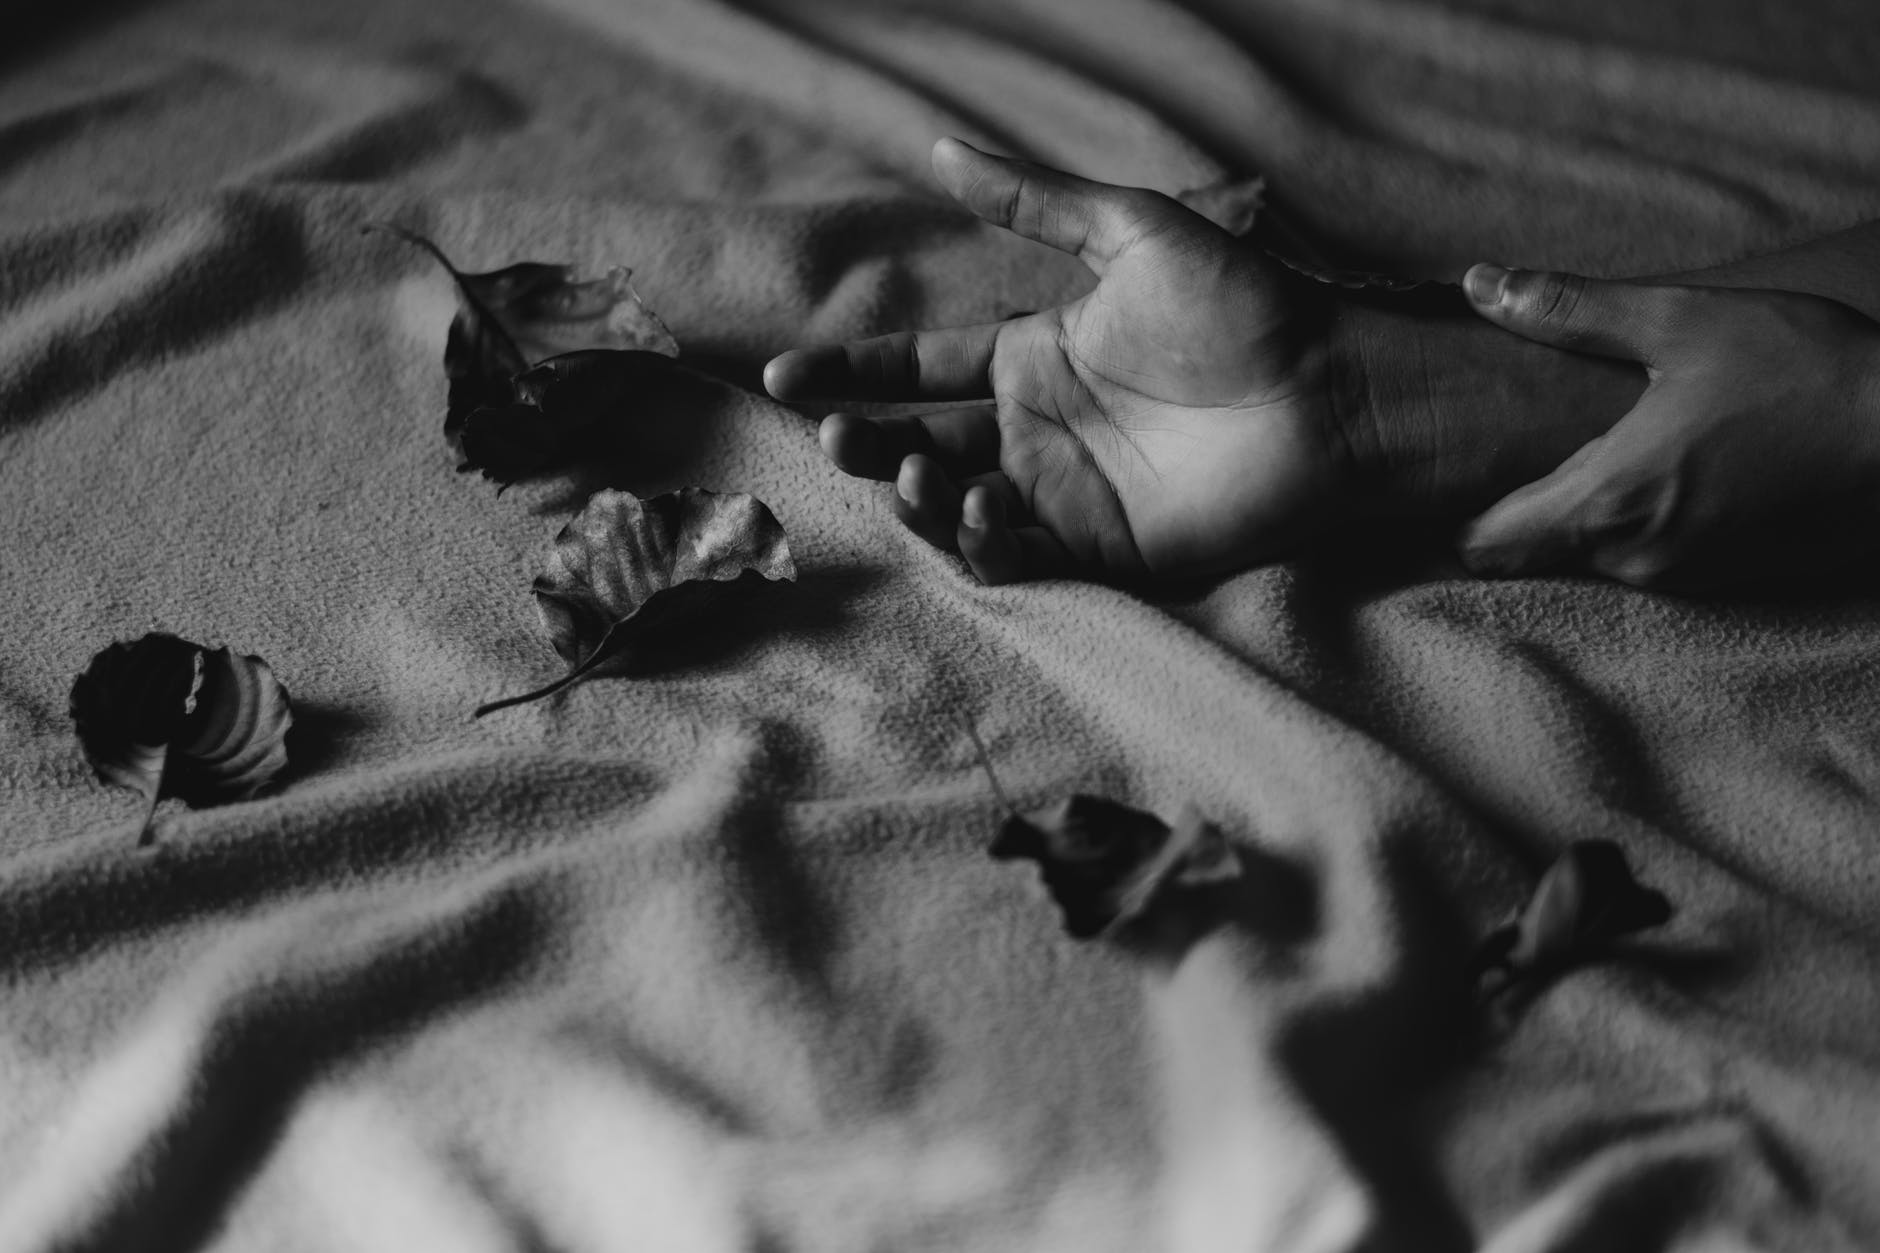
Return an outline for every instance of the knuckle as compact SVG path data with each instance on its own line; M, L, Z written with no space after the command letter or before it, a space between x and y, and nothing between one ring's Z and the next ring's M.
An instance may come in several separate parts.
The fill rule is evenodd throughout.
M1574 530L1590 546L1608 541L1630 529L1636 509L1627 493L1609 486L1603 486L1589 494L1574 513Z
M895 385L905 365L905 354L892 336L883 336L861 342L852 358L851 367L856 376L872 386Z
M1177 203L1168 197L1151 189L1135 188L1123 188L1114 193L1113 200L1118 215L1123 221L1133 224L1144 224L1165 216L1169 207Z
M1767 341L1782 342L1817 348L1842 344L1858 338L1866 320L1863 315L1839 302L1809 294L1786 292L1769 292L1765 298L1746 307L1743 321L1754 326L1757 334Z
M1108 233L1119 243L1126 246L1156 238L1170 220L1168 208L1178 203L1153 190L1137 188L1116 188L1111 190L1093 207L1096 213L1107 218Z
M1009 225L1017 222L1025 206L1036 199L1035 180L1025 172L1019 171L1014 174L1008 187L1001 192L996 207L996 220Z
M909 333L906 338L904 349L900 354L905 386L916 391L920 387L924 369L923 354L925 347L922 337L917 333Z
M1872 324L1861 313L1837 301L1816 295L1784 291L1667 287L1660 290L1657 315L1669 338L1707 361L1767 360L1777 353L1819 358L1825 361L1842 355L1836 348L1861 339Z
M1716 312L1709 299L1711 294L1703 289L1678 285L1646 285L1639 288L1637 300L1642 322L1661 343L1671 343L1694 330L1714 323Z
M1588 495L1574 515L1576 537L1594 570L1610 578L1639 588L1662 589L1676 578L1680 565L1675 487L1656 480L1603 485Z
M1554 273L1543 274L1529 295L1528 306L1532 316L1539 324L1558 330L1570 330L1575 324L1575 318L1585 296L1586 280L1577 275Z

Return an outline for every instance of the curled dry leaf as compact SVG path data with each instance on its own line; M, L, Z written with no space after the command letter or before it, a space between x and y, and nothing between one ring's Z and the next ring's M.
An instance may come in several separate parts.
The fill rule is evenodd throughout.
M1474 965L1485 997L1492 998L1520 983L1543 979L1596 956L1613 940L1666 923L1673 913L1665 895L1636 882L1619 845L1599 839L1572 843L1550 866L1519 915L1483 939Z
M102 781L132 789L146 799L138 843L147 845L153 837L152 820L157 800L172 795L195 807L250 797L271 781L287 763L285 737L293 719L287 693L261 658L235 654L226 647L212 650L168 634L153 633L131 642L116 642L97 653L72 685L70 709L84 754Z
M1000 786L983 743L969 724L979 758L1009 814L987 851L995 858L1036 861L1043 882L1059 908L1068 934L1079 939L1111 935L1143 917L1172 889L1200 887L1235 880L1242 872L1241 862L1226 837L1191 804L1184 803L1172 827L1154 815L1104 798L1075 794L1028 813L1017 810Z
M620 489L597 492L557 536L533 585L538 611L555 649L572 667L566 676L537 691L484 704L476 716L550 695L610 661L623 658L667 636L675 628L722 607L746 583L795 579L796 572L785 532L766 505L749 495L690 488L644 500Z
M1317 282L1350 290L1405 292L1425 286L1425 280L1335 265L1312 240L1309 233L1294 223L1284 209L1268 202L1266 180L1259 176L1242 179L1231 179L1180 192L1177 200L1233 235L1250 239L1282 265Z
M591 447L609 423L630 412L673 366L670 358L652 352L632 350L583 350L555 356L517 375L512 382L513 400L499 405L487 405L471 411L463 421L458 439L466 464L481 469L485 477L504 485L565 465L584 448Z
M459 470L479 469L500 482L514 481L515 449L529 409L542 409L535 391L516 386L517 377L562 354L604 350L676 359L680 349L667 328L634 291L628 268L615 267L597 279L581 280L569 266L525 262L483 274L464 274L430 239L392 224L373 225L428 252L455 280L459 306L447 336L444 361L449 390L445 435L463 459ZM502 434L483 436L483 450L513 456L491 464L479 462L468 430L477 412L489 408L507 412L491 421ZM543 444L564 455L569 450L568 427L574 410L566 408L558 415L544 414ZM520 464L546 469L546 451L534 449L521 454ZM605 413L583 413L583 421L599 420Z
M1266 180L1261 175L1245 179L1232 179L1180 192L1176 198L1184 205L1234 236L1244 236L1254 228L1265 202Z

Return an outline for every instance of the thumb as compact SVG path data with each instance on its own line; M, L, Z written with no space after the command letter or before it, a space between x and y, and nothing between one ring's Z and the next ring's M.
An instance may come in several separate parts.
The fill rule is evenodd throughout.
M1508 330L1542 344L1650 364L1672 321L1684 288L1595 279L1559 272L1509 270L1480 262L1469 269L1463 279L1464 290L1477 313Z
M1176 207L1173 201L1149 190L1099 183L1044 166L981 152L956 138L941 138L934 146L932 160L936 177L952 195L982 220L1078 257L1098 275L1155 222Z
M1596 537L1589 533L1582 516L1598 485L1599 474L1592 461L1604 438L1588 442L1553 472L1506 495L1464 527L1457 546L1465 568L1479 577L1516 577L1577 566Z

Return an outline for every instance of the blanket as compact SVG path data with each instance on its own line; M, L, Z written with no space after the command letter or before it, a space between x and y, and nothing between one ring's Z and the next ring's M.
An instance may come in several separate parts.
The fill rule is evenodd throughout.
M894 329L986 321L1067 298L1089 281L1073 261L978 224L932 186L926 152L940 134L1166 193L1258 175L1299 233L1344 263L1442 279L1477 259L1620 274L1696 269L1880 216L1880 29L1836 0L1550 4L1534 0L465 0L456 4L147 0L63 7L0 59L0 1250L1015 1250L1830 1250L1880 1246L1880 610L1856 590L1788 602L1693 602L1570 578L1489 584L1375 553L1316 556L1154 595L1062 581L991 589L896 525L883 485L844 478L817 453L814 417L764 397L757 370L784 348ZM594 483L556 474L504 490L457 473L441 432L448 277L370 221L422 231L473 272L525 260L630 268L696 371L651 409L629 486L750 492L786 527L799 578L707 623L671 663L472 720L473 707L559 675L528 592L543 551ZM261 796L199 809L166 799L142 848L138 798L94 779L67 716L72 679L105 644L156 630L263 656L293 696L289 767ZM1086 792L1170 817L1191 803L1231 840L1247 877L1243 914L1173 952L1067 938L1033 873L985 855L1004 815L966 726L1021 807ZM1494 1028L1470 1002L1468 956L1565 847L1608 839L1675 909L1669 924L1555 980Z

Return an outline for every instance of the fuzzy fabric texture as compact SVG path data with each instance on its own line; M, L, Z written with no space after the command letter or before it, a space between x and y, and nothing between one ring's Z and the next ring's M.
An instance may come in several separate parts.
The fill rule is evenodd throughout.
M1146 599L1068 582L992 589L897 527L881 485L845 479L818 455L811 417L763 398L756 371L782 348L892 329L992 319L1066 298L1087 281L1069 260L977 225L931 186L926 152L941 133L1168 193L1261 172L1292 219L1351 262L1450 278L1473 259L1628 273L1696 268L1880 216L1880 39L1860 4L1346 0L460 1L154 0L99 8L6 54L0 111L0 1250L1038 1250L1816 1250L1880 1247L1880 613L1865 595L1791 604L1693 603L1569 579L1492 584L1325 557ZM471 708L559 674L527 593L538 560L595 473L495 489L453 469L440 429L449 282L424 256L361 225L379 219L428 233L470 271L526 260L629 266L704 376L648 415L643 455L604 470L643 492L691 484L758 495L788 528L800 581L752 599L666 667L470 721ZM72 676L106 643L156 629L265 656L296 702L292 765L269 795L216 809L159 808L155 848L136 848L137 798L93 781L65 713ZM1021 804L1092 791L1170 816L1192 800L1236 841L1263 906L1169 959L1065 939L1031 872L985 856L1002 815L962 725L971 718ZM1467 956L1570 840L1608 837L1677 908L1669 927L1552 985L1493 1031L1469 1011Z

